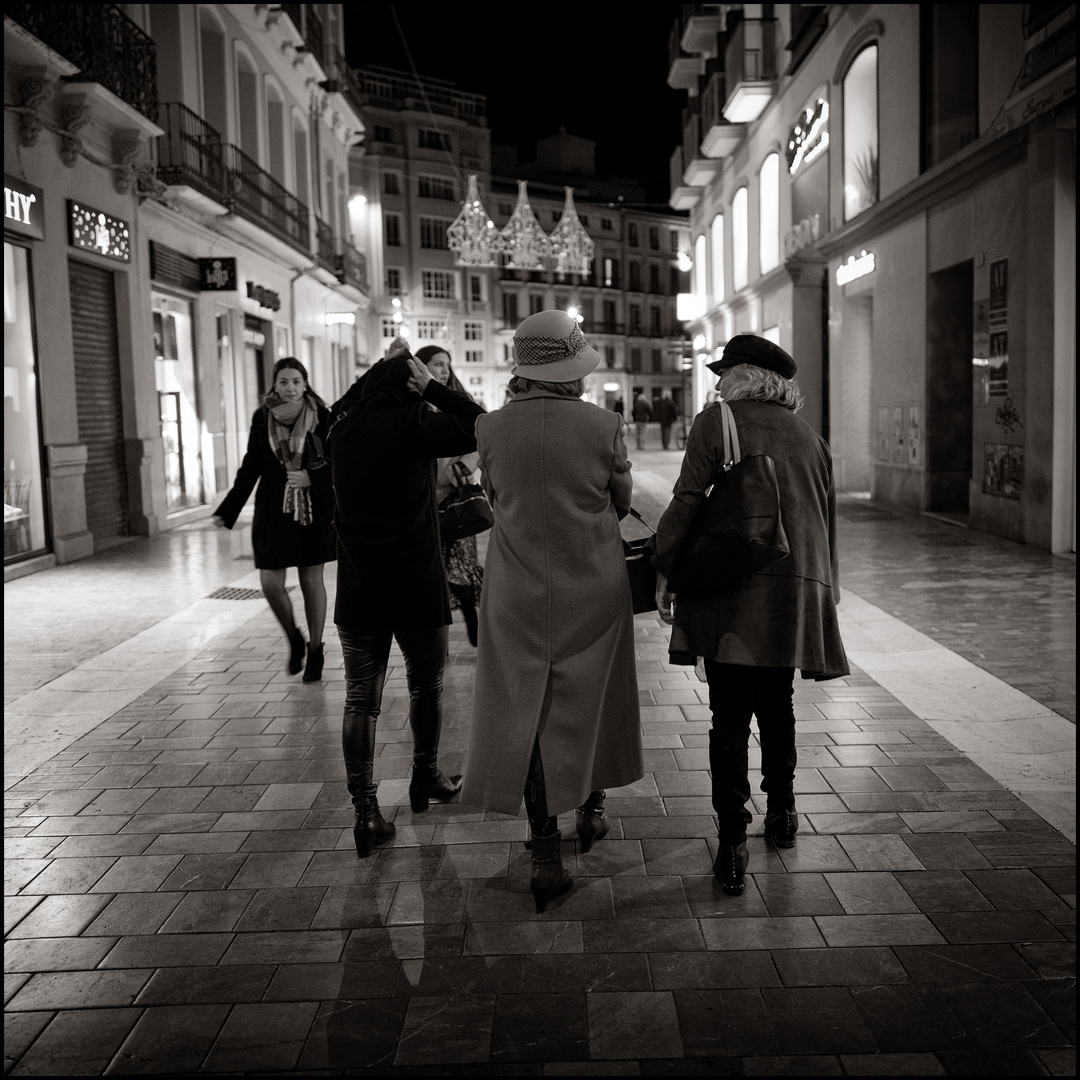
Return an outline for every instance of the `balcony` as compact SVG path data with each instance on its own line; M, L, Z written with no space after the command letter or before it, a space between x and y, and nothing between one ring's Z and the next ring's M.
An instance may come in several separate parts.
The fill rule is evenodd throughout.
M684 184L683 153L683 146L676 147L670 159L669 174L670 192L669 205L676 210L692 210L700 199L703 192L703 187L692 186Z
M303 40L307 50L326 72L328 58L325 54L324 33L321 19L316 12L314 5L284 4L280 8L291 20L297 32Z
M337 267L333 231L330 225L326 223L316 215L316 225L317 247L316 256L318 263L331 272L336 274Z
M777 70L776 19L739 19L733 11L729 16L729 32L725 55L725 67L728 96L723 108L723 115L730 123L737 124L754 122L771 101Z
M356 71L355 76L363 105L426 112L429 105L432 112L454 117L473 123L486 124L486 98L482 95L473 94L458 90L454 84L448 81L424 77L419 87L415 78L387 68L371 66Z
M723 109L727 98L725 73L722 67L723 60L708 61L707 67L716 66L707 73L707 80L702 97L702 129L701 152L710 159L720 159L732 155L747 133L745 125L729 123L724 116Z
M229 180L228 203L230 209L289 244L306 255L310 255L310 232L308 208L277 181L235 146L225 143L223 156Z
M691 91L696 90L697 80L703 68L703 60L698 56L690 57L683 54L680 44L682 33L681 20L676 20L670 33L668 48L669 68L667 83L671 88Z
M366 257L348 242L342 241L342 250L336 257L336 273L340 283L350 285L366 294L368 290L366 263Z
M690 99L697 107L684 109L683 144L682 148L685 167L682 179L684 184L691 187L701 187L706 185L719 173L721 166L720 161L705 156L701 148L702 136L701 97Z
M686 17L680 43L683 51L688 54L695 53L706 56L715 56L718 48L718 36L723 30L724 18L719 9L721 5L686 5L692 9L693 13Z
M96 82L155 124L159 117L156 81L156 47L153 41L114 4L67 5L59 4L12 4L4 8L4 13L46 45L79 68L78 75L65 76L68 82Z
M229 183L223 158L223 141L221 135L200 117L181 103L171 102L163 105L165 134L157 140L157 178L170 187L180 189L177 193L195 203L202 203L201 199L191 197L188 188L210 201L209 211L219 213L225 212L229 203Z

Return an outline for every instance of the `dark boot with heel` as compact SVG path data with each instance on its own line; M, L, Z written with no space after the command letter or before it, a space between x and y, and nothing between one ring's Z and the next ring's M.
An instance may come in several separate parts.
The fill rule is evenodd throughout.
M764 824L764 836L774 847L787 849L794 847L799 824L798 815L793 807L777 812L767 812Z
M543 913L546 909L549 901L568 892L573 884L572 876L563 868L561 857L561 833L556 831L549 835L539 836L534 833L531 838L531 848L532 862L530 884L534 897L537 913Z
M362 799L354 809L354 821L353 834L358 859L370 857L374 848L392 840L396 833L396 827L392 822L388 822L383 818L376 796Z
M745 888L745 874L748 864L748 854L745 840L733 843L726 843L721 839L712 872L720 882L725 893L734 896L742 895Z
M292 631L287 635L290 647L290 653L287 670L290 675L298 674L303 666L306 647L305 639L299 629L294 626Z
M324 646L321 642L318 646L307 645L307 658L302 680L307 683L321 681L324 662Z
M449 802L459 793L462 785L461 775L446 777L438 767L437 762L427 758L419 759L415 758L409 788L410 807L414 813L424 812L428 810L432 799L442 802Z
M576 810L576 828L582 853L588 852L594 843L608 834L609 823L604 816L606 791L593 791L586 803Z

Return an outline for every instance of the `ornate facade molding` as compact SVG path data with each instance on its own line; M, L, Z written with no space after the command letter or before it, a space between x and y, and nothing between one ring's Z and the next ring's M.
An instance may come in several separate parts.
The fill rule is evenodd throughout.
M46 104L52 96L55 84L48 77L48 72L45 67L26 69L19 80L20 118L20 143L26 147L32 147L36 145L44 123L38 109Z
M84 149L83 141L79 133L90 121L90 110L84 94L66 96L61 103L61 158L65 166L73 169Z

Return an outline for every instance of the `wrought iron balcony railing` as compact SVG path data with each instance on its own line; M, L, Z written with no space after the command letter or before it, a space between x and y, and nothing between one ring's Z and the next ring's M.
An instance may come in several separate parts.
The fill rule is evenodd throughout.
M227 206L230 198L230 188L223 157L223 141L221 135L200 117L181 103L171 102L163 104L163 124L167 133L158 139L158 179L169 185L186 185Z
M79 78L99 83L155 123L158 118L158 104L156 80L156 45L117 5L107 4L68 5L67 4L6 4L4 13L52 49L80 68Z
M326 269L336 273L336 255L334 247L334 240L332 227L316 215L317 257L319 262Z
M290 244L305 254L310 254L310 232L308 208L294 195L235 146L227 144L223 146L223 156L229 176L229 204L231 209Z
M336 257L336 264L338 280L343 283L352 285L364 293L368 292L367 272L365 256L346 241L342 242L342 250Z

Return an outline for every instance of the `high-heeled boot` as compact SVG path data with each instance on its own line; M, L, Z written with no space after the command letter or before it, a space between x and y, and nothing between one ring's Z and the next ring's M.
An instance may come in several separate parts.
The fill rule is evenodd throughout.
M588 852L595 841L602 839L608 833L609 823L604 816L606 791L592 791L586 802L576 810L576 827L582 853Z
M446 803L454 798L462 787L462 775L446 777L438 767L436 755L414 755L413 769L409 787L410 806L413 812L418 813L428 811L431 798Z
M544 912L549 901L568 892L573 884L572 876L562 867L561 852L561 834L557 830L548 835L538 835L533 833L531 839L531 851L532 861L530 885L535 901L537 914Z
M355 806L353 834L358 858L368 858L375 847L383 844L394 838L396 831L395 825L382 817L376 796L362 798L359 804Z
M309 643L307 647L307 660L302 679L303 683L321 681L324 662L324 644L320 642L319 646L313 646Z
M303 665L306 645L305 640L300 630L294 625L292 630L287 635L290 647L290 655L286 671L291 675L299 674Z

